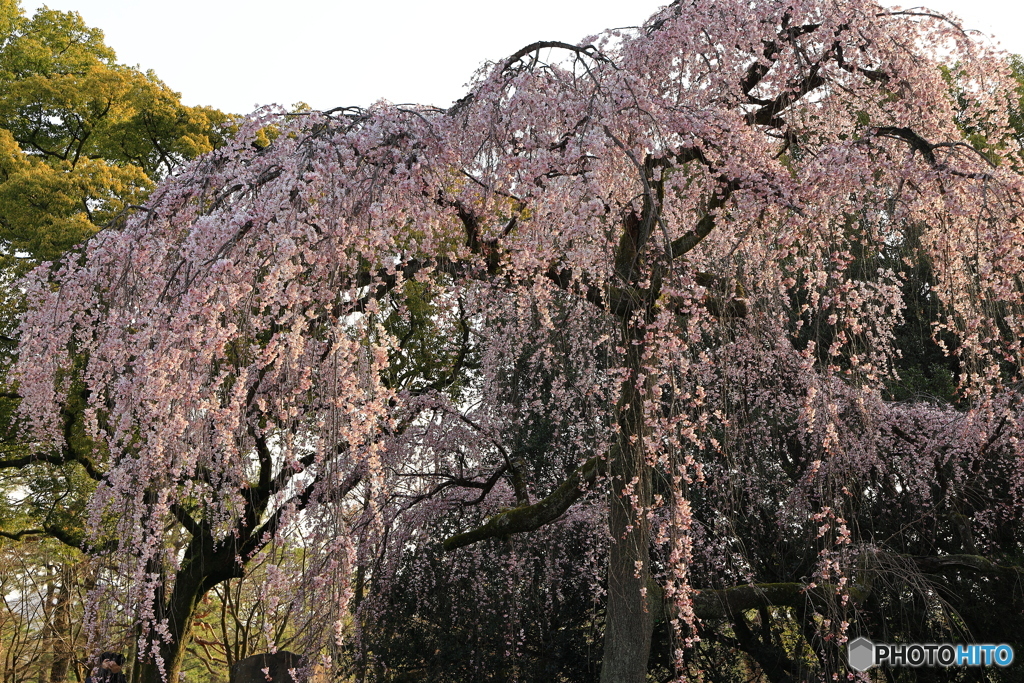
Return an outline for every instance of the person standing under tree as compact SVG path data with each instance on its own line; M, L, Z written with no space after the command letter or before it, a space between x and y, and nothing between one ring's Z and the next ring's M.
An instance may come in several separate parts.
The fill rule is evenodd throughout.
M122 669L125 659L122 654L109 652L104 652L99 658L100 665L92 669L91 675L86 678L86 683L128 683L126 676L122 673Z

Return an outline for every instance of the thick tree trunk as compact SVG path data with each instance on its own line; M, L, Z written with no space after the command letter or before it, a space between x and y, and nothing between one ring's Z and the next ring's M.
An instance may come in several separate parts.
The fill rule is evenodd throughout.
M646 514L652 502L652 474L645 458L644 435L644 398L637 384L642 368L642 332L630 326L625 335L628 365L631 375L625 379L617 409L619 431L618 442L610 451L609 523L611 536L609 553L607 610L601 676L601 683L645 683L653 629L653 614L647 589L650 579L650 559L649 555L650 527Z
M607 613L601 676L601 683L641 683L645 682L653 628L653 614L646 591L650 576L648 544L649 540L649 527L645 515L638 515L629 498L619 494L631 478L616 476L612 480L613 490L610 495L610 530L613 538L609 552ZM640 484L635 488L646 488L649 496L649 477L646 486Z
M235 560L236 546L226 543L214 550L214 542L207 525L202 525L193 538L174 580L170 595L158 595L157 621L166 620L168 638L161 641L158 651L163 671L150 656L139 667L138 683L162 683L177 682L186 653L192 639L194 614L199 601L216 585L231 578L236 578L240 572ZM150 638L159 638L154 633Z
M140 683L165 683L178 681L185 655L192 636L192 619L196 606L206 591L199 591L199 586L183 577L179 576L171 595L163 610L163 616L167 618L169 642L162 642L158 650L159 656L162 660L163 673L152 657L140 664Z
M48 576L46 583L46 592L42 608L45 622L44 637L41 641L39 651L35 656L40 659L40 669L38 683L49 683L50 668L46 664L55 649L54 623L55 613L54 603L57 590L57 581L52 576ZM47 566L48 574L51 567Z
M51 629L53 658L49 675L49 683L66 683L70 666L74 656L73 638L71 616L71 586L75 579L74 565L69 562L62 566L60 572L60 584L57 591L51 622Z

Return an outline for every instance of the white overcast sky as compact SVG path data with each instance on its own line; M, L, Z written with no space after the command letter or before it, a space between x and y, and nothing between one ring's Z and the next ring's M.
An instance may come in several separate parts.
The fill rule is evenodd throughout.
M665 1L659 0L351 0L49 0L21 0L29 15L44 4L53 9L79 12L88 25L102 29L121 62L155 72L190 105L210 105L229 112L246 113L261 104L289 105L302 101L320 109L351 105L365 106L379 99L446 107L465 93L464 85L483 60L497 60L536 40L561 40L574 43L606 28L639 25ZM927 0L928 7L959 15L966 26L993 35L1011 52L1024 53L1024 3L1020 0Z

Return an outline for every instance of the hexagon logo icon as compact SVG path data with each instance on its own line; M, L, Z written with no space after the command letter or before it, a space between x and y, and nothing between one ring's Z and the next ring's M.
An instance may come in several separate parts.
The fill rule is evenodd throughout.
M866 671L874 665L874 645L871 641L864 637L858 637L848 643L848 662L851 669L860 672Z

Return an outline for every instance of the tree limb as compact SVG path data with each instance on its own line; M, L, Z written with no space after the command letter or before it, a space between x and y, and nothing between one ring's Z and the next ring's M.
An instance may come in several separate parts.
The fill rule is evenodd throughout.
M714 193L708 201L705 209L704 216L699 220L694 228L672 242L671 247L671 253L675 259L690 251L698 245L715 227L715 217L714 212L724 206L737 186L734 182L730 182L719 192Z
M78 535L70 533L59 527L49 524L44 524L42 528L26 529L15 532L10 532L0 531L0 537L18 541L22 540L26 537L43 535L51 537L72 548L83 550L83 538Z
M70 449L66 449L62 452L34 453L16 458L11 458L0 460L0 469L21 468L33 464L41 464L61 465L74 462L82 465L89 477L96 481L100 481L103 475L91 459Z
M467 546L488 538L506 536L511 534L533 531L557 519L591 487L599 475L603 473L605 468L605 459L599 455L588 460L571 474L566 480L544 499L530 505L525 505L505 511L493 516L484 524L476 528L450 537L443 542L443 549L448 551Z

